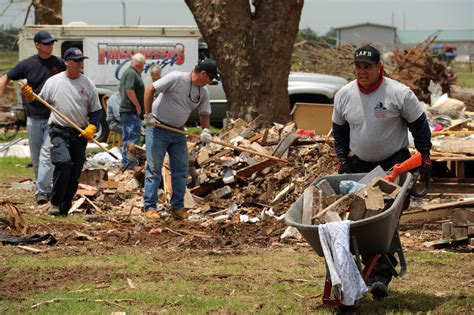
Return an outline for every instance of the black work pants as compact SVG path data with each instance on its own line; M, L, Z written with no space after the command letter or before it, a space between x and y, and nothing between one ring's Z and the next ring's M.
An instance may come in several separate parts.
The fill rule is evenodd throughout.
M51 197L51 204L58 207L61 214L66 215L71 207L73 198L76 194L83 165L85 161L85 152L87 144L87 140L81 136L75 129L56 126L52 126L50 130L51 141L52 145L51 150L51 157L52 163L55 167L53 175L53 187Z
M403 162L411 156L408 149L402 149L383 161L375 162L367 162L360 159L356 156L352 156L349 160L350 170L354 173L365 173L369 172L379 165L386 171L390 170L395 164ZM392 278L393 274L388 262L384 259L380 258L377 262L368 280L368 284L369 286L376 282L381 282L388 285ZM393 253L385 253L393 266L397 266L398 262ZM363 262L367 264L369 257L363 257ZM408 199L404 206L406 209L409 204L409 195Z
M392 168L395 164L403 162L411 156L408 149L403 149L398 151L391 156L384 160L376 162L367 162L360 159L356 156L349 157L350 170L354 173L365 173L369 172L374 169L378 164L386 171Z

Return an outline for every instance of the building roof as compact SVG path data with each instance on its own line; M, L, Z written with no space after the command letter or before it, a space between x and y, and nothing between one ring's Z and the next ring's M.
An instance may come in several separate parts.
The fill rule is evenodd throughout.
M396 29L396 27L387 25L378 24L374 23L366 22L367 23L362 23L351 25L339 27L335 28L335 30L339 30L353 28L364 26L369 26L385 28Z
M433 36L437 36L436 42L474 42L474 28L469 30L422 30L402 31L398 30L397 33L400 42L404 44L412 44L419 43L425 41L428 37Z

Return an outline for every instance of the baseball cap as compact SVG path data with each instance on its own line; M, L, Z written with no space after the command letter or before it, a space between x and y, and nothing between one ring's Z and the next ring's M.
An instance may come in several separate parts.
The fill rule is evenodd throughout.
M380 61L380 53L375 47L368 45L367 45L357 48L354 54L354 61L352 62L364 62L372 64L378 64Z
M220 81L220 78L217 67L217 63L215 60L211 59L204 59L195 67L199 71L204 71L213 79Z
M84 56L81 50L77 48L73 47L71 47L66 50L64 54L64 60L82 60L87 58L89 57Z
M37 42L43 44L48 44L54 41L56 41L58 40L54 39L50 33L46 31L40 31L36 33L34 37L34 42Z

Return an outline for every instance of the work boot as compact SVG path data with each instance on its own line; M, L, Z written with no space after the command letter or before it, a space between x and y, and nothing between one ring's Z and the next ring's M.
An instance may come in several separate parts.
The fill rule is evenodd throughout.
M174 219L177 220L184 220L188 218L188 214L186 210L184 209L180 209L176 210L171 210L171 214Z
M51 205L50 209L48 211L48 215L54 216L58 216L62 215L60 211L60 210L59 206L53 205Z
M148 209L150 210L146 210L146 212L144 214L147 219L154 221L158 221L160 218L160 216L155 209Z
M382 282L374 282L370 287L370 291L373 296L373 298L377 300L382 299L388 296L388 287Z
M45 204L49 202L47 195L41 194L37 194L36 197L36 201L37 205L41 205L40 206Z

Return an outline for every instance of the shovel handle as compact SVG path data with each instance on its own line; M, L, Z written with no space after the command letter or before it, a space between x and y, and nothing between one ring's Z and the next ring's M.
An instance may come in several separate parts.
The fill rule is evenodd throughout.
M211 142L225 147L227 147L240 151L245 152L263 157L283 163L287 164L288 162L289 161L274 156L262 153L248 149L240 147L227 143L219 141L213 140L209 141ZM157 123L155 123L155 127L161 128L164 129L181 134L191 137L195 138L200 139L200 136L183 131L163 124Z
M82 135L83 129L70 119L57 109L51 105L34 92L32 92L32 95L39 101L44 105L54 112L64 120L71 126L81 133ZM105 147L99 143L96 139L95 140L94 138L90 140L95 143L101 150L107 153L117 160L118 160L118 157L116 156L110 151ZM25 85L19 82L18 82L18 83L21 86Z

